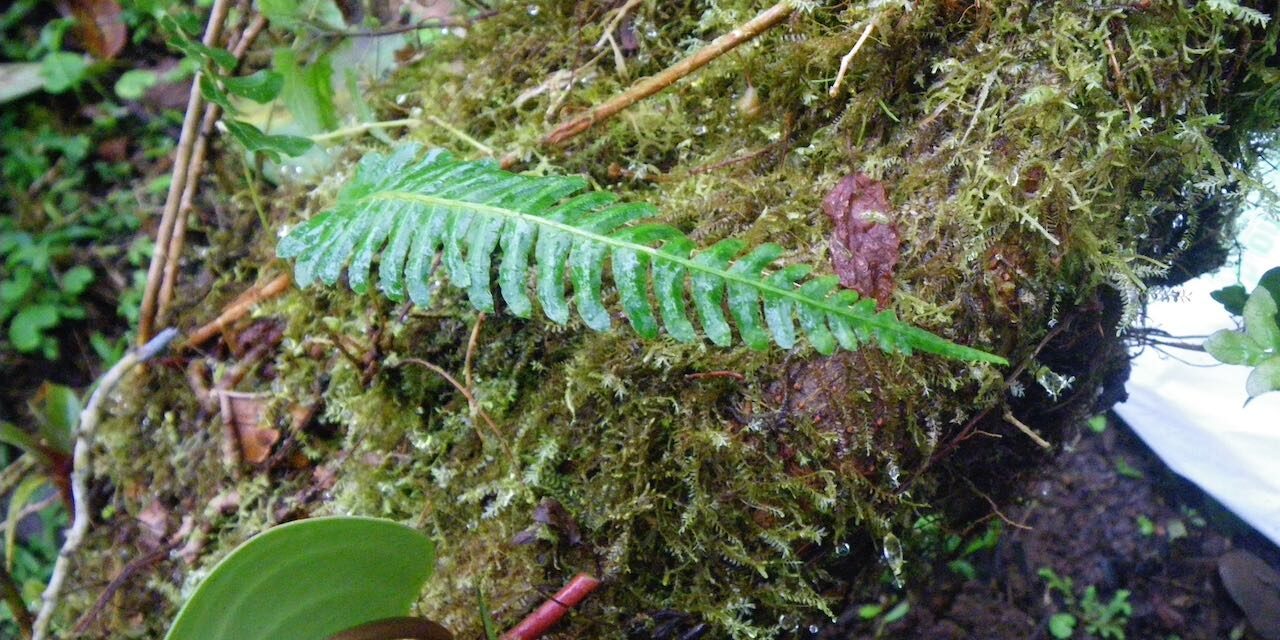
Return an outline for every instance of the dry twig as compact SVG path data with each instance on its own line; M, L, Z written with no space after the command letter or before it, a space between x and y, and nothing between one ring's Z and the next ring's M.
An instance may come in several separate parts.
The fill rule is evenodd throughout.
M753 39L787 18L794 10L788 0L783 0L732 31L719 37L695 53L653 76L643 79L605 103L591 109L587 113L560 126L550 133L544 140L546 144L559 145L585 131L597 123L606 120L639 101L660 92L677 81L744 43Z
M222 313L212 321L202 326L190 334L183 346L184 349L194 348L220 333L233 323L246 315L257 305L263 301L276 297L286 291L292 283L290 274L283 274L262 285L250 288L224 309Z
M221 108L215 104L210 104L205 107L198 135L188 166L176 217L173 222L173 227L167 246L164 268L156 305L155 324L162 325L166 323L176 281L177 269L184 244L187 219L190 214L203 170L210 136L221 113ZM238 63L267 24L267 19L259 14L232 43L232 54Z
M140 346L148 343L152 337L157 317L156 311L164 268L179 206L181 195L185 187L197 131L197 126L203 101L199 88L200 74L198 70L193 77L183 124L175 157L172 177L157 234L156 249L148 269L147 283L140 309L138 336L138 342ZM229 0L215 0L202 41L205 46L214 47L219 37L230 6Z
M830 97L834 98L838 96L845 76L852 61L872 32L876 24L876 20L873 17L867 24L860 36L851 49L842 59L835 81L829 92Z
M1047 450L1051 448L1051 444L1025 424L1016 418L1009 409L1005 409L1003 416L1004 420L1021 431L1034 441L1041 448Z
M103 375L80 414L75 443L71 476L74 516L55 564L51 578L43 593L41 606L33 628L33 640L45 640L69 568L71 555L77 551L87 532L90 524L88 478L91 471L89 460L90 443L99 418L101 405L117 384L133 366L151 359L164 350L177 334L175 329L169 328L160 332L144 345L123 357Z

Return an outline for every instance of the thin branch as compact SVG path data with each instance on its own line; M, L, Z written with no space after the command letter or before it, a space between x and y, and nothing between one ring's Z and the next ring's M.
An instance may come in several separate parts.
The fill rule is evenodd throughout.
M288 290L292 283L291 276L286 272L263 285L254 287L242 294L234 301L214 320L202 326L190 334L181 348L185 349L195 348L220 333L233 323L246 315L261 302L276 297Z
M502 640L535 640L541 637L557 623L572 608L581 602L601 585L601 581L583 572L573 577L564 587L518 624L502 636Z
M1005 409L1003 416L1004 420L1021 431L1034 441L1041 448L1047 450L1051 448L1050 443L1040 436L1028 426L1016 418L1009 409Z
M357 135L368 131L398 127L415 127L421 124L421 120L414 118L406 118L395 120L363 123L324 133L308 136L314 142L320 142Z
M179 263L184 244L188 216L192 208L203 170L210 137L216 122L222 113L218 104L210 104L205 107L199 131L188 166L177 215L173 222L173 229L169 240L157 304L155 324L162 325L166 323L176 281ZM258 15L245 28L238 38L233 38L232 55L238 63L267 24L266 16Z
M1035 529L1024 523L1015 522L1001 511L994 500L984 492L978 489L976 485L967 477L961 476L972 491L982 498L988 503L994 514L1001 520L1007 524L1016 528L1029 531Z
M502 436L501 431L489 415L485 412L469 389L441 367L423 359L409 357L401 360L403 362L418 365L430 370L443 378L461 394L468 403L472 415L478 414L489 428L491 435L504 451L514 465L516 459L513 452Z
M125 355L102 376L80 415L75 442L71 478L74 509L74 517L56 561L51 578L43 593L41 606L33 628L33 640L45 640L69 569L71 555L77 551L87 532L90 524L88 477L91 471L89 457L90 443L99 419L101 406L117 384L133 366L151 359L164 350L177 334L175 329L169 328L160 332L141 347Z
M203 99L199 87L201 74L198 70L193 77L183 124L175 154L174 168L159 227L157 231L156 248L148 269L147 283L140 309L138 336L138 345L145 345L150 341L156 324L157 306L162 279L182 192L185 188L189 166L192 156ZM230 7L230 0L214 0L202 43L209 48L215 46Z
M667 88L677 81L744 43L750 41L787 18L795 10L788 0L783 0L732 31L719 37L692 55L669 67L656 75L641 80L622 93L599 106L592 108L585 114L558 127L544 139L544 143L551 145L562 144L598 123L608 119L635 103Z
M876 25L876 21L873 17L867 24L860 36L851 49L842 59L835 81L829 92L829 97L834 98L839 95L845 76L853 59L869 37Z
M477 348L479 335L486 317L485 313L481 312L477 317L472 329L468 343L464 361L464 380L468 389L474 389L474 383L472 375L472 365L475 352Z
M426 119L439 126L462 141L470 145L486 155L494 157L495 153L493 149L475 139L463 131L451 125L445 121L433 115L428 115Z
M428 29L456 27L468 27L478 22L495 16L499 13L495 10L488 10L471 17L444 17L420 22L374 30L347 30L337 29L318 21L308 23L321 37L332 38L373 38L406 33Z
M73 634L78 635L84 634L96 620L115 594L135 576L167 557L172 549L177 546L179 539L168 540L158 548L142 556L137 557L130 561L108 584L89 611L85 613L74 627Z

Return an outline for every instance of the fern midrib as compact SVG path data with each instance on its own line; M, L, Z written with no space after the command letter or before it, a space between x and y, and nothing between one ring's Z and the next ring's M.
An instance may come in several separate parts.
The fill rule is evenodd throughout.
M615 248L647 254L653 259L676 263L688 269L708 274L782 297L792 301L887 331L900 334L912 333L900 327L888 325L875 317L854 316L845 309L830 305L823 301L799 295L796 291L776 287L765 281L748 278L733 272L698 263L691 259L663 252L656 248L581 229L568 224L511 209L466 201L398 191L384 191L367 196L365 200L400 200L453 209L467 209L483 215L523 221ZM907 336L914 346L922 346L919 341L931 338L939 342L939 348L958 350L973 360L999 364L1008 364L1004 359L977 349L954 343L920 330L923 335Z

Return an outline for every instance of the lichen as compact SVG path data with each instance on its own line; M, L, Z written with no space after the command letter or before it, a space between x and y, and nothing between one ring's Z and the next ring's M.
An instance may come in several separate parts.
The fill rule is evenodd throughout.
M280 519L335 512L383 516L419 525L439 541L439 565L419 608L463 637L479 635L478 586L501 623L513 623L578 570L603 577L606 586L570 616L563 637L641 636L709 623L713 637L770 637L788 632L795 620L827 617L840 594L881 573L884 540L906 539L939 491L935 461L965 447L956 439L996 407L1063 416L1032 379L1043 363L1077 379L1061 400L1068 412L1089 409L1123 353L1116 338L1120 297L1134 300L1170 266L1194 273L1207 265L1182 262L1184 249L1227 228L1255 158L1276 129L1275 24L1255 25L1216 4L1158 0L1137 3L896 1L816 7L557 150L540 145L553 100L563 115L588 108L755 14L753 2L728 0L712 3L640 3L629 26L638 44L620 63L593 46L607 20L607 4L539 1L505 5L462 37L444 39L378 89L370 101L390 118L420 107L535 173L581 173L625 197L659 205L663 218L705 244L728 236L779 242L804 261L827 265L830 230L820 201L841 178L857 171L885 184L903 243L892 302L902 317L950 339L987 348L1023 364L1022 398L1006 394L1006 369L866 351L823 359L802 348L788 355L652 341L494 315L482 321L470 370L475 398L498 428L494 433L449 383L411 359L426 360L463 379L470 333L479 320L456 292L443 291L435 307L421 310L343 291L294 291L256 311L287 322L286 338L268 369L241 386L267 392L280 429L293 403L322 402L318 420L286 438L309 463L231 475L221 462L217 418L202 414L178 374L158 368L136 379L103 435L96 470L115 485L116 523L160 500L174 512L196 514L208 540L194 567L180 563L135 597L174 605L185 575L210 565L240 541ZM230 235L217 249L225 256L249 255L219 285L219 292L267 270L276 235L264 229L254 240ZM562 504L583 533L580 545L545 527L532 545L512 544L546 497ZM839 97L827 96L839 61L873 19L873 39L854 57ZM409 136L463 154L475 151L442 128L425 125ZM559 85L528 100L517 98L568 69L578 81L563 97ZM275 224L291 224L300 208L296 189L270 212ZM997 451L1015 451L1020 436L994 413L982 427L1006 433ZM87 566L106 572L109 539L100 525ZM208 513L209 500L235 489L241 494L238 511ZM213 314L208 306L189 309L183 321L193 325ZM312 194L309 211L332 193Z

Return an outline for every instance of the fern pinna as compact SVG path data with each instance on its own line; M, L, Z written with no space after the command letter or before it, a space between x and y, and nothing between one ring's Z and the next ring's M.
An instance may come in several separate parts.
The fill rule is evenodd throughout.
M685 302L691 301L704 335L718 346L731 345L733 325L747 347L764 351L772 342L787 350L797 342L796 319L809 343L822 355L873 341L885 350L911 354L915 349L957 359L1005 364L1004 358L956 344L898 320L891 311L876 311L874 301L839 287L836 276L812 277L809 265L787 265L764 274L785 251L773 243L748 248L741 240L727 239L701 250L675 227L645 221L657 210L645 203L620 203L612 193L587 190L587 181L577 177L535 177L506 173L490 162L461 161L438 149L422 154L419 146L406 144L390 155L368 154L333 206L294 229L277 246L280 257L295 259L295 281L302 288L317 280L334 285L346 268L349 285L358 293L366 290L374 257L380 254L379 287L388 298L428 305L431 299L430 279L438 256L451 284L464 289L476 310L494 310L491 275L494 251L501 246L498 286L510 312L526 318L533 313L528 276L532 262L537 265L533 285L542 313L559 324L570 319L566 272L577 314L590 329L608 331L612 321L602 293L606 256L621 309L637 333L650 340L658 335L660 324L672 338L686 343L699 339Z

